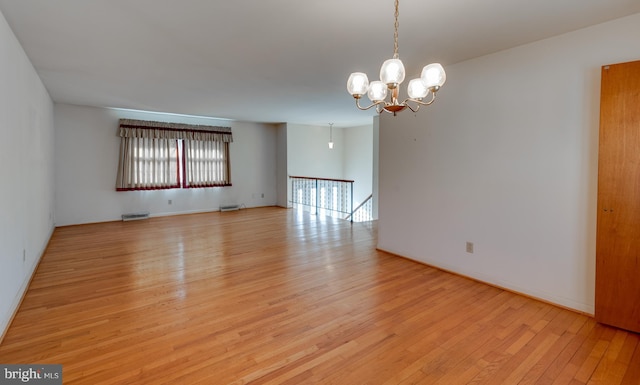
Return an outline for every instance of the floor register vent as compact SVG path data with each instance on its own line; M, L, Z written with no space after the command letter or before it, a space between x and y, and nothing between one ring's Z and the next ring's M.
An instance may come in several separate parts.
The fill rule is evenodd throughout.
M129 221L147 219L149 218L149 212L142 212L140 213L133 213L123 214L122 217L122 221Z
M234 205L232 205L220 206L220 210L221 212L230 211L235 211L240 209L240 206L236 204Z

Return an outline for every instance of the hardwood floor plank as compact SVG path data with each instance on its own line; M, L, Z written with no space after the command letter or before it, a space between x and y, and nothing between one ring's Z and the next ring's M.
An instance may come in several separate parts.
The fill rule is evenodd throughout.
M610 343L606 351L588 382L589 385L605 384L610 385L616 385L620 384L626 371L626 366L624 363L617 361L619 355L624 345L627 334L621 331L617 331Z
M588 357L583 362L574 378L578 381L586 384L593 374L593 373L609 346L612 338L616 331L612 329L605 329L601 336L597 341L589 353Z
M0 347L0 363L62 363L65 384L352 384L491 384L640 384L640 336L601 325L585 316L376 250L376 223L353 223L276 208L262 208L232 212L199 214L56 228L22 304Z

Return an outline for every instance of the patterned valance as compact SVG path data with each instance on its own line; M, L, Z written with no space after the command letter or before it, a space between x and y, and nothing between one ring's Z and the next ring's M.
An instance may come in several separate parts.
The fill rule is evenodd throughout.
M120 119L118 136L123 137L149 138L172 139L182 139L202 141L233 142L231 127L211 126L161 122L136 120L130 119Z

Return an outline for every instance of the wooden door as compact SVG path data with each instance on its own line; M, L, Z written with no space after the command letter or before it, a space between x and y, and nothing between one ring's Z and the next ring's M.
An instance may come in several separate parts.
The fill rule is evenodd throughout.
M598 179L598 204L596 250L596 281L595 314L597 321L640 333L640 61L604 66L602 71Z

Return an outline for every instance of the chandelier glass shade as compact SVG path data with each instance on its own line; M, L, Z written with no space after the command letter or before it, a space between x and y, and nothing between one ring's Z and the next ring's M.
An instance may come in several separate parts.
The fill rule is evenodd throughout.
M398 16L399 0L395 0L394 49L393 58L384 61L380 70L379 80L369 82L367 75L361 72L355 72L350 75L347 81L347 90L354 97L357 107L362 110L368 110L374 106L379 114L383 111L394 114L408 108L415 113L421 106L433 104L436 93L446 81L446 74L443 67L438 63L433 63L424 67L419 78L411 79L407 87L407 98L402 101L399 100L399 86L405 79L405 68L398 55ZM360 99L366 94L372 103L368 106L364 107L360 105Z

